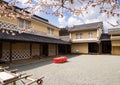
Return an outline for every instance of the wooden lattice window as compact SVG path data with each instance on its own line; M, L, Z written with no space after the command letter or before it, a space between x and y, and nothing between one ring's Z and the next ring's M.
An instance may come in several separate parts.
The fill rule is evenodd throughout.
M82 39L83 35L82 33L77 33L76 35L76 39Z
M48 28L48 34L53 35L54 29L50 28Z
M93 33L91 32L88 33L88 38L93 38Z
M31 21L20 18L18 18L18 27L21 28L26 29L30 29L31 23Z

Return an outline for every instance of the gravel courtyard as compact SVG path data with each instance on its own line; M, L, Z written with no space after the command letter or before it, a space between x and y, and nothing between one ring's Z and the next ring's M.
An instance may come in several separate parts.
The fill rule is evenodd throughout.
M26 72L28 74L33 74L32 78L38 78L43 76L46 77L42 80L44 80L43 85L120 85L120 56L110 55L70 55L66 57L69 57L68 62L64 63L56 64L52 62L52 60L41 62L37 62L39 63L32 64L16 67L15 68L19 69L19 72L22 73Z

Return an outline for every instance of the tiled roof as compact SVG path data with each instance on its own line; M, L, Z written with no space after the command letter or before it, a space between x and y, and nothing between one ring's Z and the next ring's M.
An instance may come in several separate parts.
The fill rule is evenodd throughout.
M6 22L0 20L0 29L12 30L17 31L17 29L21 30L23 28L20 28L16 25ZM48 37L59 38L53 35L50 35L47 33L33 29L32 27L31 29L28 30L30 31L25 31L25 33L37 35Z
M18 32L14 32L17 34L13 36L13 35L5 33L1 33L0 31L0 40L7 40L16 41L20 41L33 42L45 43L49 43L60 44L71 44L69 42L65 42L65 41L59 39L47 37L41 36L30 34L25 33L19 34Z
M75 31L84 30L92 30L100 28L98 27L103 27L103 22L94 22L96 23L92 23L80 25L76 25L72 28L70 30L71 32Z
M109 34L105 33L103 33L100 38L101 41L110 41L111 39Z
M108 33L111 34L120 34L120 28L110 28L112 29L108 29Z
M49 26L56 27L54 28L60 29L58 27L50 23L49 23L48 19L46 19L34 14L31 18L35 20L38 20L43 23L48 25ZM22 10L25 9L17 6L12 6L16 8L17 9ZM8 4L8 2L4 0L1 1L5 3ZM26 10L25 12L29 14L28 10L27 12Z

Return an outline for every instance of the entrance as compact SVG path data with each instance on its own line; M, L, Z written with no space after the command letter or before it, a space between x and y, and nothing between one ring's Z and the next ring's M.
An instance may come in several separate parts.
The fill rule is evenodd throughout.
M65 45L61 44L59 45L58 46L58 50L59 54L70 54L71 52L71 46L69 45Z
M111 41L102 41L102 53L109 53L110 55L111 51Z
M88 49L89 53L98 53L99 49L99 47L97 43L88 43Z
M43 56L48 56L48 44L43 44Z

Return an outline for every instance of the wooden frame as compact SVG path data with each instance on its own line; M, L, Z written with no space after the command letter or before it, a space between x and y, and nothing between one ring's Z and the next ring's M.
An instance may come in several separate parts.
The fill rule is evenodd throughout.
M0 85L2 84L3 85L9 84L16 85L16 81L21 80L21 81L23 84L24 85L31 85L35 83L37 83L37 85L42 85L43 81L43 78L45 77L43 77L36 79L31 78L29 77L33 75L27 75L26 73L20 74L16 74L16 71L18 70L10 70L12 71L5 70L10 67L0 67ZM28 81L30 82L23 83L25 82L20 79L30 80Z

